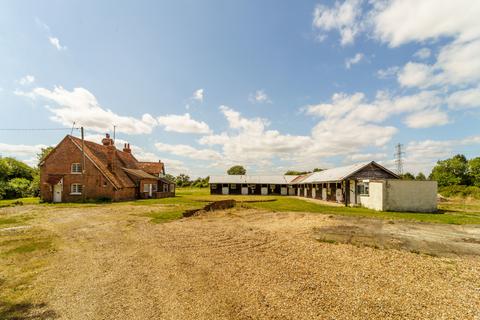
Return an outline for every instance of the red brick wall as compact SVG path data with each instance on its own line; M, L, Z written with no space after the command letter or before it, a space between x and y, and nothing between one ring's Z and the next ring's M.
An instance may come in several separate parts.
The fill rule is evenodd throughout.
M71 195L71 184L76 183L83 183L82 174L71 174L71 163L82 163L82 152L66 137L46 160L40 169L40 196L43 201L53 201L53 186L47 183L48 174L64 174L63 183L62 202L76 202L84 200L82 195ZM84 190L86 199L109 198L113 200L129 200L135 198L135 188L129 188L115 192L113 185L107 180L86 156L86 164L85 185Z

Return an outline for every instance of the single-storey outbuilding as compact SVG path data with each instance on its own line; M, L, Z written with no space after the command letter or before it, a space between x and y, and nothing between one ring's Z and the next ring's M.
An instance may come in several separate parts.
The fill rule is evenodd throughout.
M361 206L382 211L398 211L433 212L437 210L437 183L433 181L408 181L402 180L396 174L373 161L372 162L362 163L330 169L304 175L294 176L237 176L233 175L219 176L211 176L210 181L210 188L211 194L249 194L266 195L270 194L283 195L293 195L340 203L344 203L347 206Z

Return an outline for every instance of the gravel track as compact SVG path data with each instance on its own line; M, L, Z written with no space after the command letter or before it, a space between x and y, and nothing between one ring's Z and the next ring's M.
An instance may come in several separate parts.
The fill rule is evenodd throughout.
M162 224L153 224L139 213L148 212L152 207L132 206L106 206L97 208L68 208L51 210L36 222L59 236L58 250L47 270L35 284L38 296L63 319L478 319L480 315L480 256L437 257L392 249L384 250L348 244L335 244L316 240L316 229L352 223L352 220L315 214L291 213L276 213L239 209L212 213Z

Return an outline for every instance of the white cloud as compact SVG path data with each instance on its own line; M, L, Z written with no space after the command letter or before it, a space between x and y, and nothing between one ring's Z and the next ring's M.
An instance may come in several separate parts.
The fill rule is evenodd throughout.
M426 128L434 126L440 126L449 123L448 115L444 112L437 108L433 109L425 110L409 115L405 120L406 125L412 128Z
M103 108L92 93L83 88L74 88L71 92L61 87L55 87L52 91L44 88L35 88L32 92L27 95L32 98L43 98L58 105L54 107L47 106L46 108L53 113L51 120L59 123L70 128L75 121L77 126L84 126L87 130L91 130L97 132L110 132L115 124L117 127L117 132L121 132L129 134L146 134L151 133L153 128L157 125L157 121L149 114L144 114L140 119L127 116L121 116L108 109Z
M68 49L67 48L66 46L62 46L59 39L55 37L49 36L48 38L51 45L55 47L55 48L60 51Z
M411 87L425 87L432 83L433 77L433 71L431 67L427 65L419 63L408 62L402 69L398 74L398 81L402 86Z
M203 102L204 96L204 89L199 89L195 91L194 92L192 96L192 99L200 102Z
M35 81L35 77L32 75L27 75L18 80L18 83L23 86L31 84Z
M429 48L423 47L425 48L422 48L415 53L414 56L420 59L425 59L429 58L431 54L431 50Z
M208 124L202 121L197 121L191 118L190 114L187 113L183 115L169 115L158 117L157 121L159 125L164 126L166 131L176 132L183 133L188 133L207 134L211 132Z
M456 110L465 109L476 108L480 108L480 86L475 88L471 88L466 90L457 91L450 95L447 99L448 104L450 109Z
M214 160L218 161L222 159L222 155L214 150L208 149L197 149L193 147L188 145L180 144L175 145L162 143L155 143L155 147L160 151L169 153L175 155L190 158L196 160Z
M416 0L392 0L377 6L376 10L372 12L373 16L374 33L381 41L389 43L390 46L395 47L410 42L423 42L430 39L434 40L442 37L452 37L456 38L460 41L468 41L480 37L480 2L468 0L449 1L427 0L418 1Z
M254 93L256 94L250 94L249 99L250 102L253 103L272 103L272 102L267 94L264 90L258 90Z
M339 32L341 36L341 45L353 44L356 35L361 31L362 27L359 19L362 13L361 6L362 0L347 0L341 4L337 2L335 4L332 8L322 5L317 5L313 14L313 26L323 32L335 30ZM325 34L321 34L321 38L325 36Z
M398 72L401 69L397 66L393 66L385 69L381 69L377 71L377 77L381 79L387 79L396 76Z
M16 144L12 144L0 143L0 156L5 157L13 157L24 162L28 165L33 167L37 165L38 160L36 155L40 152L42 148L49 147L43 144L32 145Z
M348 69L350 69L352 65L359 63L362 59L363 61L364 55L361 53L356 53L354 57L346 59L345 62L345 67Z
M345 158L346 162L353 162L372 161L379 161L379 160L387 158L388 155L385 153L356 153L358 154L347 155Z

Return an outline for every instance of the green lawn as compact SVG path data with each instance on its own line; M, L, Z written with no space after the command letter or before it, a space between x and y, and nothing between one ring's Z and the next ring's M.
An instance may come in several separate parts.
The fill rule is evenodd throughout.
M439 213L430 214L426 213L392 212L380 212L368 209L332 206L314 203L292 197L276 196L253 196L231 195L209 195L209 188L177 188L176 197L170 198L141 200L108 204L40 204L51 206L86 206L109 205L120 206L128 204L133 205L152 206L152 211L149 215L153 222L159 223L181 218L184 211L194 209L201 208L210 202L227 199L235 199L242 207L261 209L272 211L309 212L321 214L331 214L360 217L368 217L386 219L402 219L426 222L454 224L480 224L480 200L455 199L439 204ZM24 204L39 204L39 198L24 198L19 200ZM0 207L14 205L16 200L0 200ZM0 224L8 224L11 222L0 219Z

